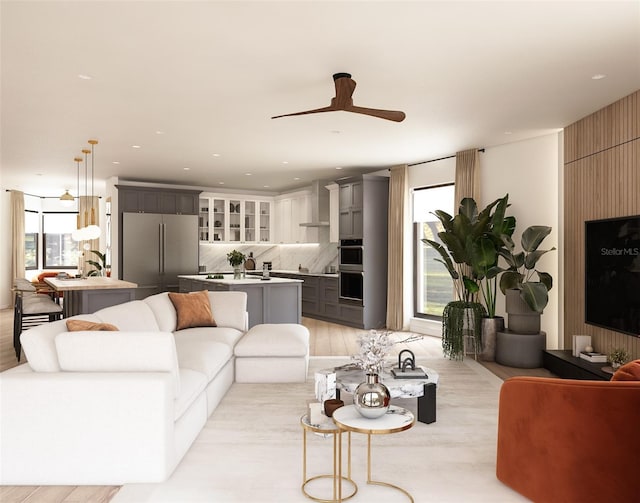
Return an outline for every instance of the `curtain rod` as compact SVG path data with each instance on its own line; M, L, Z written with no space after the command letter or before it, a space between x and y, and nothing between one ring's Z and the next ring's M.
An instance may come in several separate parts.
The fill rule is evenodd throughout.
M24 195L37 198L44 199L50 198L53 199L59 199L59 196L41 196L24 192L23 193ZM15 189L6 189L5 192L10 192L15 191ZM94 196L99 198L100 199L103 197L101 196Z
M438 161L452 158L456 157L456 154L452 155L451 155L435 159L424 161L408 164L409 167ZM480 152L485 152L485 148L480 148L482 149L477 149L479 153Z

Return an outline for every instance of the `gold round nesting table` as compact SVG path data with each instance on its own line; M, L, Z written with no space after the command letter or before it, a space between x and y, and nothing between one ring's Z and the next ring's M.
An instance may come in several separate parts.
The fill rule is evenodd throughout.
M345 431L349 436L349 457L348 461L349 479L351 478L351 454L350 450L351 438L351 432L367 434L367 484L389 487L397 490L403 493L414 503L414 499L408 491L391 483L373 480L371 474L371 436L391 434L410 429L415 423L415 417L411 411L401 407L391 405L386 414L379 418L369 419L361 416L353 405L338 408L333 414L333 419L338 430L338 472L341 476L334 479L338 486L337 491L338 503L348 498L342 496L342 435Z
M347 500L353 497L358 492L358 487L351 477L351 434L348 435L348 465L347 476L342 476L341 462L341 438L340 431L334 422L329 418L319 424L312 424L309 420L308 414L304 414L299 420L303 430L303 464L302 483L301 490L306 497L312 500L322 503L334 503ZM307 476L307 432L311 432L326 438L331 436L333 441L333 449L332 453L333 467L333 474L323 474L310 477ZM332 498L323 498L312 494L308 491L307 484L318 479L332 479ZM342 482L345 481L352 485L352 492L342 498ZM340 451L340 459L337 458ZM339 440L340 446L337 446Z

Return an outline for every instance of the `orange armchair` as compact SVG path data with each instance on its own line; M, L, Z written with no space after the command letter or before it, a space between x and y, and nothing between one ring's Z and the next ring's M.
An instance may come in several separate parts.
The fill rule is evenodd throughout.
M612 501L623 502L640 501L640 476L638 461L640 453L640 381L592 381L526 377L515 377L504 382L500 391L496 474L500 481L535 502L578 503Z

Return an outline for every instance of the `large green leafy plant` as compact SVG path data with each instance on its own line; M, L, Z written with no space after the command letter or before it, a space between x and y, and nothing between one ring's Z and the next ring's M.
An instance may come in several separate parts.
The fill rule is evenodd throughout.
M433 213L441 223L443 230L437 234L443 244L433 240L423 239L437 251L441 258L436 260L443 263L453 280L457 298L465 302L477 302L479 293L490 317L495 317L497 286L497 276L504 270L498 266L498 260L505 245L513 234L516 222L515 217L505 215L508 205L508 194L494 201L479 212L474 198L464 198L459 205L458 212L454 217L439 209Z
M100 276L104 275L109 267L107 263L106 254L101 252L97 250L89 250L98 257L99 261L87 260L87 262L96 268L88 272L87 276Z
M500 279L500 289L504 294L509 289L516 289L520 291L520 297L533 311L541 313L548 302L548 292L552 287L553 283L551 274L537 270L536 266L540 258L545 254L556 249L555 247L545 250L539 250L538 248L542 242L551 232L551 227L545 226L529 226L523 233L521 239L522 251L516 252L514 243L510 236L503 236L504 246L500 251L500 255L505 259L509 267L502 275ZM537 276L538 281L533 280Z

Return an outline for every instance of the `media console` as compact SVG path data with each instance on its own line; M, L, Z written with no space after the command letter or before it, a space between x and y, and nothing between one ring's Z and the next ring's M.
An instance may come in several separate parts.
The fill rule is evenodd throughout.
M569 379L594 380L610 380L612 375L601 369L609 364L605 363L592 363L578 357L574 357L571 350L545 350L543 353L543 367L559 377Z

